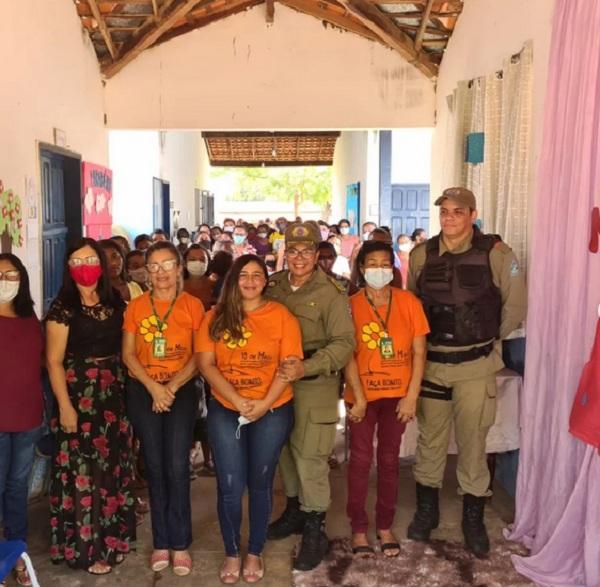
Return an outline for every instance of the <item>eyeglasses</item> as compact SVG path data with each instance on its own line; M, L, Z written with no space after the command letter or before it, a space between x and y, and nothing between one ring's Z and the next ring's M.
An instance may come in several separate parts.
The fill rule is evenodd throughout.
M176 259L170 259L172 260L167 260L160 263L150 263L146 265L147 270L151 273L156 273L162 268L166 272L173 270L178 264Z
M263 274L253 274L241 273L239 276L239 281L246 281L261 282L265 281L265 278Z
M0 271L0 280L2 280L3 279L7 281L16 282L20 281L20 274L18 270L10 270L6 271L3 271L5 272Z
M305 259L310 259L316 252L316 250L311 248L299 249L292 248L286 250L286 255L291 258L295 258L299 256Z
M68 264L71 267L77 267L82 265L95 266L99 265L100 261L99 257L95 256L91 256L84 258L73 258L69 259Z

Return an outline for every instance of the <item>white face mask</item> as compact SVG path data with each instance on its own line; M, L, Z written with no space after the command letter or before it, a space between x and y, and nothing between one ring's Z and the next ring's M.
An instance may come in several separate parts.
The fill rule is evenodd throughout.
M259 238L263 239L267 237L267 233L263 232L258 232L260 233L257 233L258 238Z
M321 229L320 231L322 240L325 241L328 239L329 235L329 229Z
M190 239L188 238L190 237L181 237L179 240L180 243L183 244L188 244Z
M398 250L402 252L410 252L412 248L412 247L411 243L402 243L398 245Z
M17 295L20 285L20 281L14 281L0 280L0 304L10 303Z
M233 233L234 229L234 226L229 225L225 225L227 226L224 226L223 231L227 233Z
M188 261L186 265L188 271L191 275L196 276L202 276L206 273L207 267L207 261L202 261L196 260L198 261Z
M340 227L340 233L343 235L348 235L350 231L349 227Z
M143 267L136 269L128 271L130 276L136 283L146 283L148 280L148 275L147 270Z
M369 287L377 290L381 289L390 283L393 279L393 268L367 268L364 272L365 281Z
M364 232L362 236L362 240L364 241L368 241L370 237L371 232Z

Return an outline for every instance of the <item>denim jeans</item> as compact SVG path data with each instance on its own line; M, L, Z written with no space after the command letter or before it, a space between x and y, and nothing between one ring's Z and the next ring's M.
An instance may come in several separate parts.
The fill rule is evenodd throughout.
M213 453L217 477L217 507L221 531L227 556L240 556L240 530L242 515L242 498L247 486L249 497L249 554L260 555L264 547L272 506L272 490L274 475L282 448L292 430L294 418L293 401L267 412L263 417L256 421L241 427L238 439L237 434L239 413L226 408L215 399L210 397L208 408L208 435Z
M4 535L7 540L27 540L28 520L28 509L27 505L28 495L28 482L35 455L35 446L41 437L44 428L40 426L30 430L21 432L0 432L0 517L4 522Z
M186 550L192 542L191 522L189 454L192 444L193 430L198 404L198 397L193 379L177 391L174 401L169 412L157 413L152 412L152 397L143 385L137 380L129 379L126 385L127 411L136 435L140 439L142 454L145 462L150 501L150 507L154 549Z

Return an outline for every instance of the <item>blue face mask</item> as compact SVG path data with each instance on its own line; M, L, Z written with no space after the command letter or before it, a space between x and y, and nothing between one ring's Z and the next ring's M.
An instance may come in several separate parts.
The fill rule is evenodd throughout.
M233 235L233 240L235 245L239 246L243 245L246 239L246 236L244 235Z

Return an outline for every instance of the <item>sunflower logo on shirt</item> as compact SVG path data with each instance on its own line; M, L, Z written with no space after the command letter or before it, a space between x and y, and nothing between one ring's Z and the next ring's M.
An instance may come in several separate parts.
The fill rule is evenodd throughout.
M155 338L160 338L163 336L163 332L167 329L167 323L162 323L161 327L159 327L159 323L156 315L152 315L147 318L145 318L141 321L139 329L139 333L144 337L144 341L148 343L152 343Z
M253 333L243 326L242 327L242 338L238 340L232 338L231 334L227 329L223 335L223 341L228 349L233 350L237 348L244 348L248 343L248 339L250 339Z
M387 338L388 334L376 322L372 321L362 326L361 333L361 338L369 350L374 350L380 346L382 338Z

